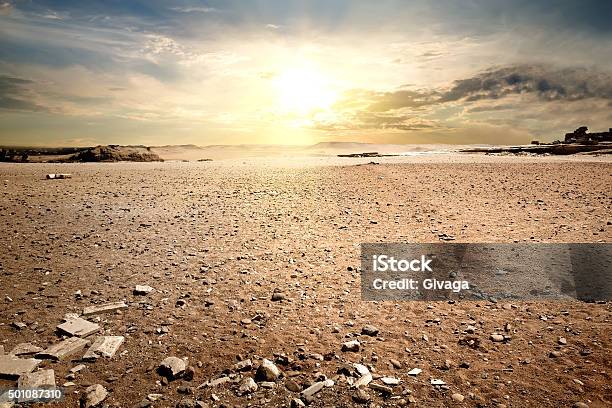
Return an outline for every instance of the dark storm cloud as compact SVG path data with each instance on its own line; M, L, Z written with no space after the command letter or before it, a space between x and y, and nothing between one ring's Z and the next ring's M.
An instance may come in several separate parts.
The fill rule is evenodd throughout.
M33 85L33 81L21 78L4 75L0 75L0 110L21 111L44 111L47 109L31 100L31 93L27 85Z
M533 94L545 101L562 100L574 101L590 98L612 99L612 76L608 73L582 68L551 69L543 66L532 66L522 65L489 70L469 78L455 81L451 89L440 97L439 102L447 102L460 100L473 101L484 99L498 99L508 95L517 94Z

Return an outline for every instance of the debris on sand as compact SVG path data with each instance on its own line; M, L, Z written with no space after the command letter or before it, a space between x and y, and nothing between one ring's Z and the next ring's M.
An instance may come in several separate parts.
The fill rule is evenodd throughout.
M159 374L165 377L169 380L173 380L180 377L185 371L187 366L185 361L177 357L172 356L164 359L160 364L158 370Z
M41 362L41 360L32 358L22 359L9 355L0 355L0 377L12 379L17 378L25 374L32 372Z
M342 346L341 351L346 352L358 352L360 349L360 342L357 340L350 340L352 341L345 342Z
M125 338L122 336L98 336L92 345L84 355L83 358L84 361L94 361L101 357L112 358L123 342Z
M84 394L81 398L81 408L87 408L96 407L106 399L108 395L108 391L101 384L95 384L90 386L86 389Z
M65 322L57 326L57 329L72 336L85 337L90 335L99 331L100 326L87 320L78 317L70 316L65 317Z
M37 354L36 357L45 359L62 360L67 356L75 353L85 348L89 343L89 341L78 337L71 337L64 340L49 347L45 350Z
M104 304L85 307L82 314L85 316L95 315L98 314L114 311L122 309L127 308L127 306L122 300L117 302L113 302Z
M146 295L150 293L154 290L151 286L145 285L136 285L133 291L133 294L136 295Z
M46 175L46 179L68 179L72 178L72 176L71 174L63 173L54 173L56 174L51 173L53 174L48 174Z
M263 359L262 363L257 370L255 379L258 381L275 381L279 377L281 373L277 366L271 361L267 359Z

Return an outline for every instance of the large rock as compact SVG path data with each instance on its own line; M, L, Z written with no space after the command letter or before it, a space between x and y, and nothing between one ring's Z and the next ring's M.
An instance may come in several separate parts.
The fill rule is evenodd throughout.
M258 386L255 382L252 377L247 377L247 378L243 380L239 387L238 391L239 395L244 395L252 393L258 390Z
M61 360L67 356L77 352L81 350L86 347L90 343L87 340L76 337L71 337L53 345L36 355L39 358L48 358L56 360Z
M88 350L83 357L83 360L88 361L94 361L101 357L109 358L113 357L116 352L124 341L124 336L99 336Z
M65 322L57 326L57 329L72 336L85 337L90 335L99 331L100 326L94 323L88 321L79 317L68 317Z
M25 374L32 372L42 361L34 358L22 359L9 355L0 355L0 377L12 379L17 378Z

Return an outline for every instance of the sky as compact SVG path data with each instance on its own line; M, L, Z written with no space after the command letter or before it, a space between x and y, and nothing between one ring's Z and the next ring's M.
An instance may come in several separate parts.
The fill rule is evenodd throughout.
M134 144L157 145L180 144L310 144L333 141L385 143L519 144L533 140L552 141L583 125L596 132L612 127L612 1L513 0L361 1L356 0L264 1L149 1L66 1L0 0L0 145L41 146L89 146L101 144Z

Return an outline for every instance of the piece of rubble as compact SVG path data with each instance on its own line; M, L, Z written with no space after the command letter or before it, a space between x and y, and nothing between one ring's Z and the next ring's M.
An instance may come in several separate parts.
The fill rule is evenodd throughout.
M358 380L353 383L353 388L358 388L362 386L367 386L373 379L372 375L373 374L369 373L365 375L364 375L358 379Z
M83 364L80 364L76 366L71 368L69 371L74 374L86 368L87 367Z
M56 387L55 380L54 369L43 369L45 370L40 370L20 376L18 383L18 389L32 389L37 388L52 389Z
M360 344L358 340L350 340L352 341L345 342L342 346L341 351L348 352L358 352L360 349Z
M385 385L396 386L394 385L399 385L400 381L400 379L392 377L383 377L380 379Z
M209 381L206 383L205 384L210 387L214 387L227 383L231 381L231 378L228 376L223 376Z
M72 336L85 337L90 335L99 331L100 326L87 320L77 317L69 316L71 317L67 317L65 322L57 326L57 329Z
M320 382L316 382L304 390L302 391L300 395L307 400L311 398L322 389L325 387L325 381L318 381Z
M279 292L274 292L272 295L271 300L274 301L281 301L285 299L285 295L283 293Z
M234 370L237 371L250 371L252 368L252 363L251 359L247 359L239 362L234 365Z
M446 384L443 380L439 379L431 379L430 382L431 385L435 386L439 386L446 385Z
M352 395L352 399L356 402L362 404L364 404L370 401L370 397L364 389L360 388L358 388Z
M420 374L422 371L422 369L418 368L412 368L407 374L412 376L416 376Z
M258 387L258 386L255 382L252 377L247 377L247 378L243 380L239 387L238 391L239 395L244 395L252 393L257 391Z
M46 179L68 179L72 178L72 175L67 173L58 173L54 174L52 173L46 175Z
M60 342L50 346L45 350L41 352L36 355L37 358L51 359L60 360L69 355L77 352L81 350L86 347L89 343L89 341L78 337L70 337Z
M362 376L370 373L370 371L365 365L358 363L354 363L353 366L359 375Z
M127 306L122 300L117 302L113 302L100 305L96 305L85 307L82 314L86 316L94 315L104 313L122 309L127 308Z
M123 336L100 336L96 338L96 339L88 350L83 357L83 361L94 361L101 357L112 358L121 345L125 339Z
M280 371L276 365L271 361L267 359L263 359L262 364L258 368L256 373L256 377L255 377L257 381L275 381L280 375Z
M363 335L367 335L373 337L377 336L379 332L379 329L372 325L368 324L363 327L361 332Z
M500 342L504 341L504 336L499 334L492 334L490 337L493 342Z
M451 396L452 399L457 402L463 402L465 398L462 394L458 393L453 393Z
M160 364L158 370L159 374L171 380L175 379L181 376L184 372L186 368L186 362L182 359L175 357L171 356L164 359Z
M154 290L151 286L145 285L136 285L133 291L133 294L136 295L146 295L150 293Z
M81 398L81 408L87 408L94 407L100 404L108 396L108 392L101 384L95 384L90 386L85 390L85 394Z
M12 379L17 378L21 376L29 373L33 371L41 362L41 360L32 358L22 359L16 357L11 355L0 355L0 377Z
M10 353L11 355L18 356L33 355L43 350L42 348L34 345L30 343L20 343L13 348Z
M304 402L297 398L293 398L291 401L290 408L302 408L306 406Z
M391 387L384 385L376 383L371 382L368 384L369 388L370 388L383 394L385 394L389 395L393 393L393 389Z

